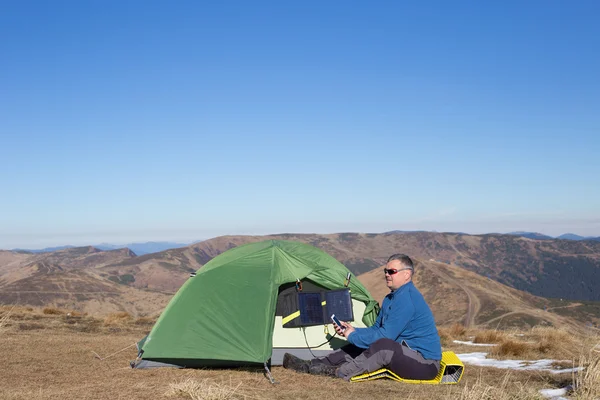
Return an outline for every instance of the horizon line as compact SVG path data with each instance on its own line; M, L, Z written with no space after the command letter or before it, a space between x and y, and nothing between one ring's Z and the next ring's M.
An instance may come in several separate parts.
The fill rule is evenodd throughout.
M104 242L93 244L82 244L78 245L66 244L49 245L39 248L30 247L26 248L21 246L14 247L10 249L0 248L3 251L38 251L57 247L67 248L92 247L105 246L124 246L122 247L116 247L114 250L126 248L131 245L142 245L152 243L161 243L180 244L187 246L220 237L231 236L266 236L289 235L329 235L349 233L364 234L410 233L424 232L428 233L451 234L457 234L473 236L496 235L505 235L518 236L526 234L532 234L544 236L553 239L561 240L560 237L567 235L574 235L584 239L592 239L599 238L600 235L583 236L572 232L568 232L555 236L549 235L541 232L531 231L490 232L482 233L471 233L459 231L416 230L402 230L401 229L378 232L339 231L338 232L318 233L314 232L310 233L304 232L284 232L264 234L226 234L214 236L205 239L183 240L167 240L129 241L126 243L114 243ZM561 239L565 241L570 239Z

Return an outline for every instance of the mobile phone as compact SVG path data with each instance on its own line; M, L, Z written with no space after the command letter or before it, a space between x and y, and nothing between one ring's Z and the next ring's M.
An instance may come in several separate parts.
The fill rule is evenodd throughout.
M342 325L340 321L335 315L336 314L332 314L331 317L330 317L334 324L338 325L342 330L343 330L347 329Z

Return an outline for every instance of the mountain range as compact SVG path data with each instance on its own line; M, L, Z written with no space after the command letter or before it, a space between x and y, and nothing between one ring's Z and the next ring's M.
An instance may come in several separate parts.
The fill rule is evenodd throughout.
M92 247L102 250L114 250L123 248L127 248L134 252L137 255L143 255L180 247L184 247L190 243L160 242L144 242L142 243L130 243L122 245L119 245L104 243L97 245L92 245ZM70 245L64 245L66 246L49 247L41 249L14 249L10 251L36 253L45 253L77 247Z
M600 242L559 240L555 239L540 240L510 235L470 235L454 233L405 232L379 234L345 233L324 235L312 234L285 234L262 236L222 236L186 246L138 256L131 249L104 250L91 246L70 248L44 253L0 251L0 303L11 304L51 305L94 312L128 311L139 315L160 312L170 298L193 272L201 268L214 257L231 248L248 243L271 239L300 241L321 248L348 267L377 299L381 300L387 290L382 277L382 267L390 254L397 252L409 254L417 263L416 281L434 310L437 320L444 323L465 322L478 325L499 326L569 323L573 324L600 323L600 263Z
M198 243L199 241L188 243L167 242L163 241L159 242L149 241L151 242L139 242L120 245L117 244L103 243L91 246L101 250L113 250L123 248L128 248L137 255L143 255L171 249L184 247L194 243ZM579 241L583 240L600 241L600 237L588 236L582 236L572 233L568 233L555 237L536 232L520 231L507 233L507 235L517 236L540 240L548 240L555 239ZM72 245L64 245L62 246L50 247L39 249L25 249L17 248L10 250L17 252L42 253L52 252L77 247ZM434 231L424 231L422 230L412 231L392 230L382 234L428 233L438 233ZM467 233L457 232L452 232L463 235L468 235Z
M578 241L583 240L600 241L600 237L589 236L585 237L571 233L567 233L556 237L549 236L541 233L535 232L518 231L516 232L511 232L507 234L511 235L525 237L530 239L547 240L553 239L570 240Z

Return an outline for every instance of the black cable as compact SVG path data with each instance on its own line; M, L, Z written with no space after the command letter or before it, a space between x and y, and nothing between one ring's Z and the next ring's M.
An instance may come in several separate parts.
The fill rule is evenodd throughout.
M313 348L318 348L330 342L337 334L337 332L334 333L334 335L329 335L331 336L329 339L322 343L318 345L311 348L308 342L306 335L306 327L303 327L303 332L305 340L306 345L310 352L313 357L314 358L318 358L312 351Z

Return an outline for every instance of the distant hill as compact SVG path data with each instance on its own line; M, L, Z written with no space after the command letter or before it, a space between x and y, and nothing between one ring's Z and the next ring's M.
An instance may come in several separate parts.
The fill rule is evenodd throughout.
M570 233L569 233L561 235L556 238L558 239L569 240L582 241L580 240L593 241L600 241L600 237L589 237L591 236L586 237Z
M556 237L549 236L541 233L533 232L518 231L516 232L511 232L507 234L510 235L524 237L531 239L541 240L545 240L556 239L564 240L583 241L581 240L590 241L600 241L600 237L596 237L588 236L586 237L571 233L567 233Z
M49 247L41 249L14 249L10 251L14 251L17 252L36 253L42 253L51 252L72 248L76 246L66 245L65 246Z
M118 245L105 243L91 246L100 250L113 250L127 248L134 252L137 255L143 255L162 251L175 248L184 247L190 244L188 243L160 242L145 242L141 243L131 243L122 245ZM46 253L73 248L77 246L68 245L63 246L51 247L40 249L22 249L18 248L10 250L10 251L26 253Z
M153 307L159 295L148 296L148 294L122 284L123 281L127 281L129 277L102 275L95 270L105 265L137 257L129 248L106 251L90 246L84 247L74 247L47 253L24 253L0 251L0 304L26 304L38 306L56 306L93 312L116 311L139 309L143 310ZM144 301L153 298L148 305L138 305L137 301ZM165 301L169 297L164 295L161 301ZM131 304L130 308L125 306Z
M169 242L146 242L142 243L131 243L124 245L118 245L103 243L99 245L93 246L102 250L112 250L122 248L128 248L138 255L142 255L159 252L165 250L183 247L187 246L189 244Z
M396 234L413 233L422 232L426 232L428 231L420 230L411 231L397 230L393 230L391 231L384 232L381 234ZM433 232L435 232L434 230Z
M582 236L570 233L565 233L567 234L563 234L557 237L557 239L568 240L585 240L586 238Z
M531 239L542 240L547 240L554 239L553 237L536 232L530 232L519 231L515 232L511 232L507 234L510 235L524 237Z
M103 243L91 246L101 250L114 250L124 248L132 250L138 256L189 246L195 243L200 243L200 240L192 243L162 242L139 242L120 245L117 244ZM568 233L555 237L536 232L517 231L508 233L506 235L518 236L538 240L545 240L556 239L580 241L578 240L600 241L600 237L582 236L572 233ZM66 246L49 247L41 249L26 249L16 248L9 251L27 253L43 253L56 251L76 247L71 245L64 245ZM414 230L412 231L396 230L379 233L371 233L368 235L378 235L428 233L439 233L435 231ZM463 232L443 232L446 234L470 235Z

